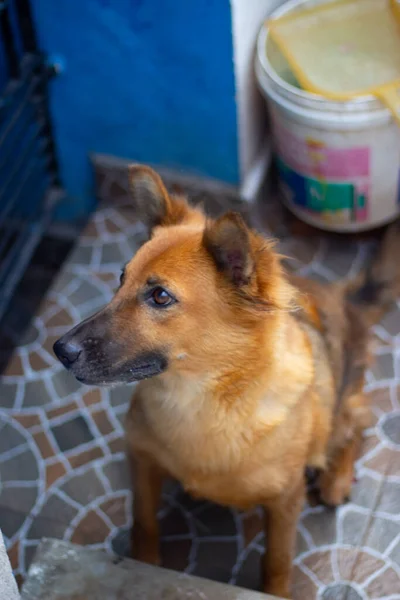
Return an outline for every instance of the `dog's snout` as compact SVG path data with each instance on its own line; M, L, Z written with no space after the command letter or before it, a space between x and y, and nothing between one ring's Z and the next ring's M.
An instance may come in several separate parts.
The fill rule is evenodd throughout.
M80 355L82 350L81 346L76 342L72 340L65 341L64 342L62 338L55 342L53 348L54 352L57 357L67 369L70 367L76 362Z

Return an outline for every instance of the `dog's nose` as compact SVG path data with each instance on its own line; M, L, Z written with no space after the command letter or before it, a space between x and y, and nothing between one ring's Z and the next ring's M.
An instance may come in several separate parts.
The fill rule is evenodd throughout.
M82 348L78 343L71 340L63 342L63 337L55 342L53 349L55 354L65 367L68 368L73 365L81 354Z

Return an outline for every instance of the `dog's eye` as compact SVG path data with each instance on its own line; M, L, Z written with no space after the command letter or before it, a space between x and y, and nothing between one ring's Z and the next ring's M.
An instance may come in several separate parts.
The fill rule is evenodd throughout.
M164 288L160 287L156 287L151 293L149 299L152 305L159 308L163 308L168 306L175 302L175 300Z

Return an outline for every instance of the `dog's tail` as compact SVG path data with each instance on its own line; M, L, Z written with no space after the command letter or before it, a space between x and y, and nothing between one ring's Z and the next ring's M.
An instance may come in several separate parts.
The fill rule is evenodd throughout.
M346 295L350 301L360 307L369 326L378 322L391 307L400 293L400 219L387 229L368 266L360 275L346 285Z

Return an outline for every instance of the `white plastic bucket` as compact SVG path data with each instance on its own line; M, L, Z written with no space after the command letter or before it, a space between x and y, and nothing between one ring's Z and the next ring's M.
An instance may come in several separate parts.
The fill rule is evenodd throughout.
M284 80L272 65L273 49L267 26L263 25L258 37L255 64L257 79L269 107L275 149L285 203L298 217L311 224L327 230L347 232L371 229L389 222L396 218L400 211L400 129L393 119L390 112L375 97L367 96L347 102L336 102L302 90ZM290 0L271 14L269 18L276 18L304 6L319 4L322 0Z

